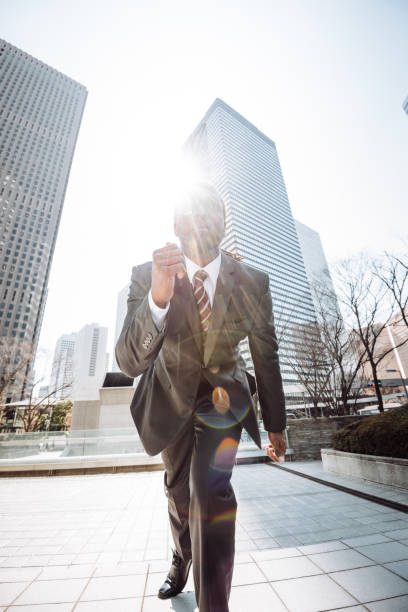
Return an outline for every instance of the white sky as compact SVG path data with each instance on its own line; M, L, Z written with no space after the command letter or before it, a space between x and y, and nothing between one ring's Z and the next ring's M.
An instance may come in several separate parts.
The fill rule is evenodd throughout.
M3 0L0 6L1 37L85 85L89 93L73 164L49 282L49 292L39 344L51 358L57 338L93 321L109 327L108 350L112 358L117 293L130 279L132 265L151 259L152 250L173 239L171 218L172 210L167 188L183 143L216 97L224 100L275 141L294 216L319 232L329 262L365 248L375 251L400 245L399 240L407 236L408 150L408 117L400 107L408 91L408 3L404 0L211 0L199 1Z

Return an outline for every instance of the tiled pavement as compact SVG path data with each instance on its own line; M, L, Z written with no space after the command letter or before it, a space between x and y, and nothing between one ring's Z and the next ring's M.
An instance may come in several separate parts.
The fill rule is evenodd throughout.
M192 612L195 607L191 574L185 592L169 602L157 600L156 593L167 572L170 541L166 511L162 472L147 472L34 478L5 478L0 481L0 610L27 612L86 612L165 611ZM236 562L230 605L231 612L341 610L387 612L408 610L408 514L400 512L263 464L236 466L233 481L239 504L236 540Z
M279 465L279 469L283 468L289 470L303 473L326 481L332 483L354 489L362 492L366 494L382 498L408 506L408 489L371 482L357 477L343 476L336 473L325 471L321 460L316 460L312 461L307 461L285 462ZM274 468L278 464L273 464ZM408 473L406 477L408 482Z

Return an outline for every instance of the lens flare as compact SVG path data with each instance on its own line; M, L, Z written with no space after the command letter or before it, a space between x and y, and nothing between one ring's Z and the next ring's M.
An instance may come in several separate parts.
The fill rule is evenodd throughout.
M251 409L251 405L249 401L242 402L241 400L239 408L236 407L233 411L227 407L222 413L219 409L219 405L215 406L213 402L211 402L213 406L211 410L207 411L196 410L194 414L196 419L208 427L220 430L221 429L228 429L235 426L239 423L243 422Z
M217 411L221 414L225 414L228 410L230 405L230 399L227 391L222 387L215 387L212 392L212 402Z
M213 467L218 470L226 471L230 472L234 464L239 442L235 439L229 437L224 439L218 446L214 456Z
M236 517L236 509L232 510L229 510L225 512L221 513L217 515L212 519L210 520L210 524L217 524L223 522L229 521L230 522L235 521Z

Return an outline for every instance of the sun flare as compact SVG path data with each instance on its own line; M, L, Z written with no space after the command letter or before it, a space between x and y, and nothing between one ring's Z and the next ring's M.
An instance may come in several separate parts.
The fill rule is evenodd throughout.
M167 176L168 194L171 200L175 202L187 192L194 188L197 183L205 178L205 173L197 160L188 155L182 154L178 158L174 159L167 169Z

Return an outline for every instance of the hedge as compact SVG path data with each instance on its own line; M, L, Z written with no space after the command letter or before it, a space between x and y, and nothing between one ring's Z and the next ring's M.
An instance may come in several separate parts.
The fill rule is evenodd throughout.
M374 455L408 459L408 403L406 405L396 408L352 422L333 434L332 447L337 450L362 454Z

